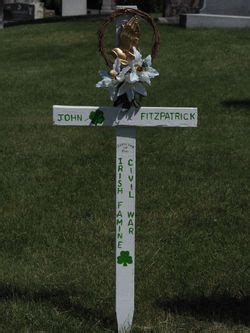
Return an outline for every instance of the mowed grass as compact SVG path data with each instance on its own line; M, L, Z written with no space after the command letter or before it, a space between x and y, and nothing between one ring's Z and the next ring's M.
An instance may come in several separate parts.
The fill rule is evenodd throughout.
M105 128L52 127L52 105L111 105L106 92L95 88L95 83L99 80L98 70L106 67L97 50L96 32L102 20L12 27L0 31L0 249L0 332L116 332L115 300L115 130ZM199 110L199 128L141 129L137 130L137 200L136 223L136 303L133 332L250 332L249 308L250 273L249 240L249 146L250 81L249 73L250 55L250 30L185 30L161 25L161 49L155 64L160 73L148 90L150 96L144 100L144 106L197 106ZM149 28L143 27L143 43L146 57L151 42ZM109 42L111 48L113 38L110 34Z

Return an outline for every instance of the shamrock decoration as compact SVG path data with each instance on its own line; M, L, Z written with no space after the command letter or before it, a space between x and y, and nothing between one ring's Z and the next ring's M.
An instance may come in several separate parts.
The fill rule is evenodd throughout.
M119 264L123 264L123 266L127 266L128 264L132 264L133 260L132 261L132 256L129 255L129 251L121 251L120 254L121 255L117 257L117 263Z
M97 111L92 111L89 116L90 120L91 120L91 124L96 125L101 124L103 123L105 119L104 117L104 113L99 109L95 110Z

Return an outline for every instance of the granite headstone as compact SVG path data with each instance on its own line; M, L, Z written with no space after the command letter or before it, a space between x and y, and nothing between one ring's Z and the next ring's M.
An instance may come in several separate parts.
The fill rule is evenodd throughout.
M196 13L200 11L200 10L203 6L204 2L204 0L165 0L164 7L164 14L162 14L166 17L172 17L177 16L181 14L188 13Z
M8 3L10 4L6 4L4 8L4 14L6 21L10 21L8 22L14 21L33 20L34 18L34 6L32 5L27 4L23 3Z
M201 10L200 13L205 14L226 15L241 16L250 16L250 0L206 0L204 4L204 6Z
M180 24L188 28L212 28L216 27L221 28L250 28L250 0L205 0L204 5L198 14L186 14L180 16Z
M18 21L27 20L40 19L44 17L44 3L39 0L4 0L4 15L6 19L6 21Z
M3 28L3 23L4 17L3 19L4 4L4 0L0 0L0 29Z
M77 16L86 15L87 13L87 1L85 0L62 0L62 16Z

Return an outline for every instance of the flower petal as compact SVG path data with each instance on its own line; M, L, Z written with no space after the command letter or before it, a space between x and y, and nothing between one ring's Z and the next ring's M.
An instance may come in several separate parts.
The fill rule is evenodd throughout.
M134 83L139 81L139 78L137 74L135 73L137 72L131 72L128 78L128 82L133 84Z
M104 77L103 80L99 81L96 85L97 88L107 87L111 87L109 86L113 85L113 81L112 79L108 77Z
M153 77L159 76L159 72L153 68L151 67L149 67L147 71L150 78L155 78Z
M135 48L137 47L133 47L134 60L137 64L137 62L141 62L142 60L142 56L140 52Z
M112 101L115 100L116 94L116 88L114 86L110 86L112 87L109 87L109 92L110 98Z
M130 67L128 66L124 68L123 68L121 72L120 71L119 75L116 76L116 80L119 82L123 82L125 80L125 76L126 74L130 69Z
M128 82L124 82L121 86L118 91L117 96L120 96L126 93L129 88L130 90L130 86Z
M136 92L144 96L147 96L147 92L145 88L141 83L137 82L136 84L135 82L134 88L135 92Z
M152 59L151 55L149 55L142 61L144 62L148 65L146 66L151 66L152 64Z
M150 77L149 76L147 72L148 71L143 71L139 74L140 80L141 82L145 82L149 85L151 85Z
M107 71L105 70L101 70L100 69L99 74L102 78L106 77L109 77L109 75Z
M117 72L118 73L120 73L121 69L121 63L119 58L117 57L113 65L113 70Z
M126 92L127 96L130 102L133 101L135 96L134 95L134 90L130 84L130 86L129 88Z

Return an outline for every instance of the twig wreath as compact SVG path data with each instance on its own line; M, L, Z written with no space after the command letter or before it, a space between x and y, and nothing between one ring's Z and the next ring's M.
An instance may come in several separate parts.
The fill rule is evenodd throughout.
M98 72L103 79L96 84L96 88L108 88L110 99L114 102L114 106L121 106L125 109L129 109L131 106L140 107L142 97L147 95L147 91L144 84L151 85L151 80L160 74L151 65L157 54L160 43L160 36L159 31L153 19L146 13L140 10L129 8L123 8L115 11L104 23L98 33L99 43L99 50L105 61L110 71L108 72L104 70ZM153 43L150 55L144 58L138 49L140 38L140 31L138 17L142 18L153 28ZM104 40L108 26L119 16L126 17L131 17L125 24L121 24L119 35L119 45L111 51L106 49Z
M112 69L113 65L109 58L107 51L105 47L105 34L108 27L115 19L117 17L127 15L136 15L142 18L152 27L154 34L154 41L151 52L152 60L152 61L156 58L157 54L160 44L160 34L157 26L154 21L152 17L146 13L140 10L129 8L125 8L123 9L119 9L113 12L110 17L107 18L102 26L98 32L99 48L99 50L105 61L108 67Z

